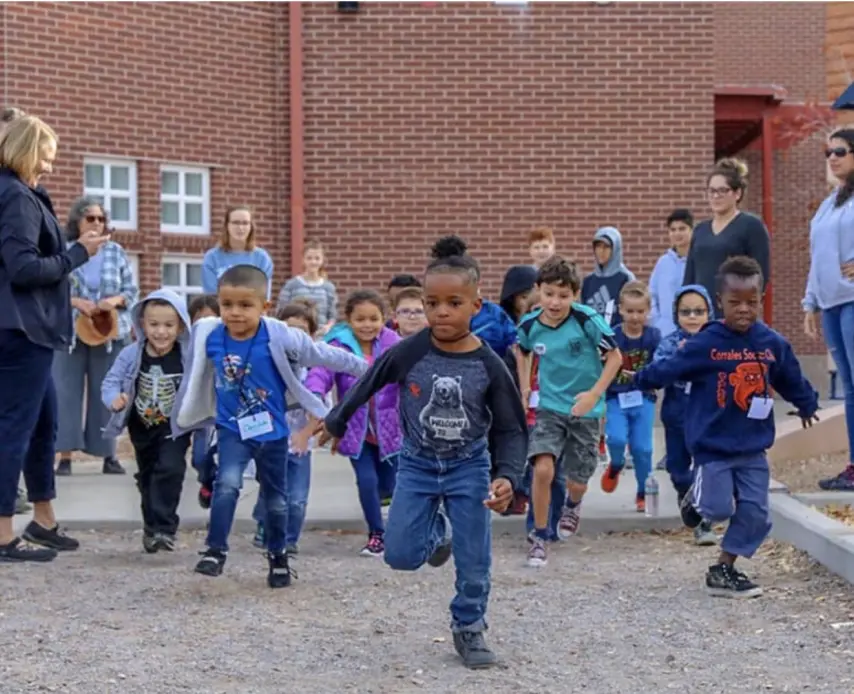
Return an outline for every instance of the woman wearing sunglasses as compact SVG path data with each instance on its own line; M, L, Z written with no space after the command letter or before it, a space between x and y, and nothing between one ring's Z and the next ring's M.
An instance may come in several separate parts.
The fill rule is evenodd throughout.
M825 152L830 176L837 186L818 208L810 224L810 267L804 300L804 330L809 339L818 339L818 319L820 318L824 338L836 364L838 377L842 384L845 401L845 415L849 445L849 459L854 448L854 152L854 128L836 130L829 138ZM851 458L845 469L835 477L819 481L819 486L826 490L854 490L854 463Z
M73 321L76 326L79 315L94 317L100 313L111 314L116 326L111 332L112 338L99 345L85 344L75 332L69 349L57 352L54 362L54 378L60 407L56 445L60 458L56 475L71 475L71 453L78 450L103 460L103 474L124 474L125 470L116 458L116 441L104 439L102 433L110 414L100 399L101 382L131 334L131 320L129 310L138 299L138 291L127 256L121 245L110 239L82 266L73 271L70 278ZM93 232L104 234L107 229L107 216L98 198L82 197L72 204L66 228L68 243L76 242L82 234Z

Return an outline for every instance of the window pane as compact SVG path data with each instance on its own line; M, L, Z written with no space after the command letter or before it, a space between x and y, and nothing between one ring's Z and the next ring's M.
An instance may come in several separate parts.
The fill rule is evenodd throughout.
M185 223L187 226L198 227L203 227L203 208L201 203L185 203Z
M130 200L127 198L123 198L111 197L110 207L110 211L109 215L111 220L119 222L130 222Z
M162 266L162 280L164 286L181 286L180 275L180 265L176 263L164 263Z
M90 164L86 164L84 168L84 187L89 188L104 189L104 167L100 165Z
M179 203L172 201L165 201L161 203L161 223L164 224L176 225L180 224L180 218Z
M126 166L112 166L110 169L110 189L113 190L130 191L130 169Z
M161 193L168 195L177 195L180 193L179 180L180 173L169 171L161 171Z
M185 195L190 196L201 197L203 193L202 179L203 180L202 174L198 173L187 173L184 180L185 186Z
M202 287L202 270L201 265L193 263L188 263L186 266L187 278L186 285L189 287Z

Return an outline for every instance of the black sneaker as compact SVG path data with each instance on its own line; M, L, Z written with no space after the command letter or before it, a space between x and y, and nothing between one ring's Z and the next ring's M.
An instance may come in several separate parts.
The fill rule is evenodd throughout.
M65 458L59 460L59 462L55 471L55 476L69 476L72 474L71 461L72 460Z
M714 597L739 598L750 598L760 596L763 592L761 587L754 583L743 573L735 569L731 564L717 564L709 567L706 577L707 592Z
M434 550L430 557L426 560L431 567L438 568L445 564L449 559L452 553L451 530L450 523L447 516L443 510L439 508L438 513L442 518L445 530L445 534L442 541Z
M115 475L125 475L126 471L119 461L112 457L104 458L102 469L102 474Z
M209 549L201 553L202 557L197 564L194 571L201 574L214 577L222 575L227 556L226 554L217 550Z
M175 550L176 539L175 536L167 533L156 533L154 536L154 543L157 549L171 552Z
M27 562L49 562L56 558L58 552L54 549L34 546L24 541L20 538L16 538L7 545L0 545L0 563Z
M200 487L198 494L198 502L201 508L206 510L210 509L211 505L212 497L212 490L204 485Z
M156 536L153 534L147 533L143 534L142 542L145 553L152 554L157 553L159 549Z
M703 522L703 518L692 504L692 494L690 490L683 497L679 506L680 513L683 524L687 527L692 529L697 527Z
M453 635L453 640L456 651L462 659L465 666L470 669L482 669L491 667L497 663L497 659L495 655L487 645L482 632L455 632Z
M289 565L289 557L287 552L277 553L278 554L270 553L267 555L269 566L267 582L270 588L278 588L290 586L293 578L298 578L297 574Z
M45 528L33 521L31 521L24 530L23 537L28 542L58 551L73 551L78 549L80 545L79 541L66 535L64 531L58 525L51 529Z

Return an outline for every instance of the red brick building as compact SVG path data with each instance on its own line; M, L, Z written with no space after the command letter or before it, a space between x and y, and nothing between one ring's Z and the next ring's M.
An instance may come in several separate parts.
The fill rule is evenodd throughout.
M723 136L716 126L716 94L752 90L788 104L826 96L824 3L488 3L360 3L356 14L340 13L335 3L216 3L2 3L3 102L42 115L60 133L60 158L48 185L61 211L83 190L104 195L120 230L115 237L137 258L144 290L162 282L190 289L198 283L201 253L216 242L226 204L248 201L256 211L262 245L272 252L279 284L290 274L292 253L306 237L321 239L328 250L330 275L343 292L358 286L381 286L393 272L421 270L431 240L450 231L466 236L485 268L487 292L495 292L508 263L527 261L525 235L543 223L555 227L561 252L576 257L587 271L592 263L589 241L598 225L613 224L623 230L628 265L645 278L667 243L662 222L671 208L685 205L704 215L704 178ZM772 158L774 321L804 351L817 351L800 339L800 299L807 267L807 234L811 203L824 192L824 164L817 135ZM762 157L759 149L744 152L752 171L748 208L762 213Z

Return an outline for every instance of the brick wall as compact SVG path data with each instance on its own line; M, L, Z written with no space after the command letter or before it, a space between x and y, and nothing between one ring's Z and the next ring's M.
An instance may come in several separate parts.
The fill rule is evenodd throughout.
M249 202L255 209L262 243L270 250L278 268L284 269L289 261L286 234L289 219L287 45L287 9L284 3L2 3L1 8L4 30L3 101L40 115L57 130L61 141L55 174L45 181L62 218L72 199L83 191L83 155L107 155L137 160L139 192L138 229L115 237L131 252L140 253L142 282L146 290L159 285L161 251L199 254L212 245L212 239L160 234L160 164L166 162L211 166L211 227L218 234L225 207L233 202Z
M827 3L826 47L826 76L827 98L834 101L854 79L854 4L846 2ZM839 113L839 122L854 122L854 111L844 111Z

